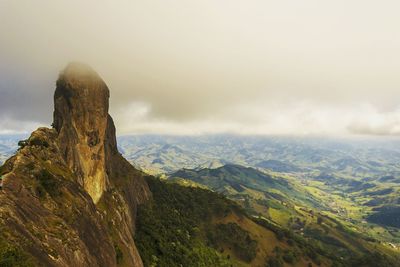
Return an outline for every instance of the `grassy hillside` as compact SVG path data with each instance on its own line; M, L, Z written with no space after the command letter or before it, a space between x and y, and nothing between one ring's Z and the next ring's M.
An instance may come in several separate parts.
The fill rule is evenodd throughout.
M400 234L397 219L398 215L396 211L400 206L400 143L398 138L378 138L350 139L307 137L248 136L225 135L179 136L137 135L121 137L120 144L125 156L150 173L171 174L183 168L190 169L207 168L216 169L226 164L234 164L261 169L272 176L287 178L297 189L286 192L282 188L270 189L268 198L284 194L291 192L301 192L295 196L294 205L300 204L309 207L313 207L338 220L349 228L382 242L389 247L397 247L400 254ZM248 194L263 201L258 187L244 187L235 181L231 185L218 188L213 185L214 190L225 193L236 200L248 203L247 198ZM270 214L284 224L294 214L283 206L279 209L270 209ZM264 213L265 207L260 202L252 205L259 211ZM267 198L267 201L276 207L283 205ZM289 200L280 200L286 204Z
M292 264L296 266L305 266L319 263L327 266L331 260L318 252L318 248L310 245L309 250L305 250L295 239L292 240L282 236L278 236L281 231L279 227L270 227L268 223L263 224L249 216L239 205L219 194L199 188L186 187L149 177L147 179L154 198L152 202L139 207L137 224L136 243L146 266L268 266L269 260L274 259L280 264Z
M366 259L369 249L374 250L365 243L357 241L360 237L353 236L349 233L344 235L345 229L340 229L341 224L327 217L315 218L315 223L308 225L305 231L314 238L304 237L301 233L277 224L268 218L251 216L234 202L217 193L195 187L188 187L150 177L146 178L154 197L152 201L139 207L137 224L136 243L146 266L306 266L394 266L382 251L375 250L376 256L373 261ZM366 265L353 265L356 261L361 262L366 261Z
M177 179L181 178L192 181L199 184L205 185L213 190L230 196L237 195L245 196L250 195L257 199L263 199L265 194L274 198L288 199L289 197L297 202L304 202L312 206L319 206L318 201L310 194L298 187L287 179L284 179L280 176L274 176L257 170L253 168L237 165L229 164L215 169L203 168L205 169L194 170L186 169L180 170L170 175L170 179Z
M348 202L339 198L333 199L315 186L300 185L298 181L286 176L279 177L267 174L254 169L235 165L229 165L212 170L207 169L195 170L181 170L171 175L170 181L178 181L183 184L182 180L188 180L187 185L195 186L199 184L207 186L211 189L222 193L241 204L249 214L265 219L275 225L296 235L307 239L307 243L311 243L325 252L325 257L337 262L336 255L347 262L357 257L362 258L371 253L378 253L391 258L397 254L396 249L383 245L379 241L357 228L353 228L354 223L343 220L342 213L348 213L346 208L352 208ZM358 214L359 210L355 208L352 214ZM335 250L336 257L329 254Z

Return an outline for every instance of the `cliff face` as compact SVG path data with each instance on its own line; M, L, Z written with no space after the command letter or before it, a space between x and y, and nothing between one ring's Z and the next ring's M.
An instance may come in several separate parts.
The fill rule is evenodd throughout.
M109 160L106 156L105 149L108 143L115 142L115 136L110 136L113 140L108 140L106 132L112 122L108 115L108 108L109 90L106 85L98 75L93 70L79 63L74 63L69 65L61 74L58 80L54 98L55 107L54 116L54 127L58 133L58 138L60 142L60 148L66 162L72 171L76 174L78 181L90 195L95 203L97 203L108 186L109 182L105 164ZM116 150L109 152L116 153Z
M22 143L21 149L0 168L4 187L0 192L0 238L26 252L35 263L50 266L140 266L143 265L134 243L135 218L137 206L150 198L151 194L141 172L133 168L118 152L114 124L108 113L109 90L103 80L89 67L76 62L67 66L58 79L54 97L55 105L53 129L41 128L34 132L28 140Z

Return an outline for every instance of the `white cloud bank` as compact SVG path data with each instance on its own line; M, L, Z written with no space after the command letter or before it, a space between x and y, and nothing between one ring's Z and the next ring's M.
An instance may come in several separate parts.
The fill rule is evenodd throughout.
M2 132L19 131L41 124L50 124L52 113L52 97L58 72L70 61L82 61L88 63L104 78L111 90L111 112L121 133L153 132L183 134L196 133L233 132L247 134L341 134L397 135L400 98L400 15L400 2L393 0L304 0L300 1L286 0L217 1L213 0L142 0L105 1L3 0L0 4L0 125Z
M364 104L349 107L341 106L319 106L314 103L306 102L298 103L285 103L266 106L243 105L232 108L228 108L221 113L198 120L192 120L184 123L166 119L152 118L151 113L151 105L135 102L117 112L116 123L119 134L140 133L156 133L190 135L195 134L220 133L254 134L259 135L327 135L335 136L358 135L388 135L395 136L400 135L400 108L393 111L380 111L371 104Z

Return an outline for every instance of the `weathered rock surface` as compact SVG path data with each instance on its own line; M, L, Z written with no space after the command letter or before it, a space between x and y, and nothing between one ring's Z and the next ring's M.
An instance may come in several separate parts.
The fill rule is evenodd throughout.
M32 134L20 150L1 167L0 173L3 177L3 188L0 192L0 223L1 237L29 254L36 264L48 266L143 266L134 242L135 219L137 206L150 198L151 194L141 172L132 167L118 152L114 124L108 113L109 90L104 82L90 67L77 63L72 63L60 74L55 94L54 129L40 128Z

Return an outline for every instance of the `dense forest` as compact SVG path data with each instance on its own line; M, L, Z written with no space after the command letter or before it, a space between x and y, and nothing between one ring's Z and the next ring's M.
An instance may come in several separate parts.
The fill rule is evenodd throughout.
M220 195L204 189L182 187L176 184L165 183L150 176L147 180L153 194L153 200L139 208L137 225L136 242L145 265L146 266L231 266L230 256L224 256L222 252L224 245L232 246L238 257L249 262L255 255L255 241L251 239L246 231L236 225L216 225L212 223L214 217L226 216L233 211L241 212L240 207L233 202Z

